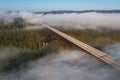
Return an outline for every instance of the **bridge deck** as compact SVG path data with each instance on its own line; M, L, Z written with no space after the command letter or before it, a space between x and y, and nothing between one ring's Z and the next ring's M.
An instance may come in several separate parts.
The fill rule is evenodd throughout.
M51 27L47 25L43 25L43 26L57 34L62 37L74 44L79 47L83 49L96 57L105 62L120 70L120 63L115 59L111 56L105 53L90 46L72 37L60 31L58 31L58 30Z

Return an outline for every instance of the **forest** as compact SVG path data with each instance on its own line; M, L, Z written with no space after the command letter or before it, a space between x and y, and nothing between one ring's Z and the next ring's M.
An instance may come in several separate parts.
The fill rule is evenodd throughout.
M0 58L0 71L10 71L14 69L15 66L17 70L21 66L25 66L25 62L26 63L32 60L35 60L43 56L48 55L50 54L48 53L57 53L59 50L66 49L64 48L68 49L71 44L70 43L63 40L61 40L61 38L56 35L55 35L50 31L46 29L34 30L24 30L25 26L26 28L26 23L21 19L14 19L16 20L11 23L8 23L6 24L2 22L0 22L0 53L1 55L6 53L1 52L2 50L6 50L6 48L9 52L8 56L6 57ZM17 53L16 51L17 49Z
M68 30L68 29L62 27L60 28L56 28L63 32L70 35L75 38L79 40L92 46L96 48L101 48L105 46L115 44L120 42L120 30L118 29L119 30L115 29L109 29L105 28L95 29L88 29L90 28L84 29L72 29L72 28Z
M66 49L73 49L77 47L75 46L57 35L56 35L52 32L44 28L39 30L27 30L23 29L29 24L27 23L22 19L21 18L17 18L12 22L7 24L2 21L0 21L0 49L9 48L14 51L16 48L20 51L17 53L11 53L11 56L9 53L9 57L1 58L0 59L0 71L8 71L14 69L14 67L19 67L15 69L17 69L21 66L19 65L25 66L25 62L26 63L31 60L37 59L43 56L48 55L50 54L48 53L56 53L61 50ZM69 30L62 27L54 27L61 31L76 38L77 39L86 43L98 49L100 49L105 46L117 43L118 42L120 42L120 31L118 30L100 29L96 30L90 29L69 29ZM17 57L14 57L15 56Z

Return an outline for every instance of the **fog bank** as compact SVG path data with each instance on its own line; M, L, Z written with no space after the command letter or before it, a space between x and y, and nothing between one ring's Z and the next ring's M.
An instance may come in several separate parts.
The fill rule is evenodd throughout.
M116 70L109 66L104 64L99 61L98 61L94 58L88 55L84 52L76 50L72 50L72 51L65 50L65 51L58 52L61 53L56 55L52 55L42 58L44 59L39 59L39 60L28 63L28 66L26 68L22 68L18 71L14 71L9 73L1 73L0 76L0 80L119 80L120 78L120 73L116 71Z
M9 13L8 11L0 10L0 21L4 21L5 24L13 22L14 19L20 17L20 16L17 12L13 12Z
M47 15L41 14L37 14L29 12L14 12L8 13L4 11L3 13L1 10L0 15L0 19L2 19L6 21L12 21L15 17L19 17L23 18L26 22L30 23L39 24L47 24L53 26L61 26L65 28L69 27L72 28L93 28L91 29L98 28L105 28L120 29L120 15L119 13L115 14L117 13L98 13L94 12L82 13L80 14L76 13L66 14L68 13L60 14L45 14Z
M114 14L116 13L111 14L95 13L96 12L89 13L85 13L79 14L75 13L69 14L50 14L44 15L40 14L36 14L24 12L21 12L20 14L22 18L26 20L27 22L34 23L43 24L43 23L53 26L62 26L66 28L66 27L77 28L93 28L91 29L98 28L110 28L117 29L119 28L120 30L120 14Z
M118 43L119 44L110 45L103 48L102 50L110 55L114 57L118 60L120 61L120 44Z

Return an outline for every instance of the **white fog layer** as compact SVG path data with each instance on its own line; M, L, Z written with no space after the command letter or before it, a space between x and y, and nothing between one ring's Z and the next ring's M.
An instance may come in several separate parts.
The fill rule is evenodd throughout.
M110 14L94 13L88 13L78 14L74 13L70 14L46 14L48 15L36 14L37 15L33 14L24 12L19 13L21 14L22 18L29 22L34 23L42 23L54 26L62 26L66 28L66 27L77 28L94 28L92 29L97 28L110 28L117 29L119 28L120 30L120 14Z
M120 72L114 68L107 64L98 60L98 59L92 56L85 52L77 50L64 50L53 55L53 54L39 59L35 61L32 61L28 62L26 67L21 67L20 65L20 70L12 71L6 73L4 72L0 72L0 80L120 80ZM41 24L45 24L58 27L69 28L80 29L89 28L94 29L103 28L116 29L120 29L120 13L117 14L113 13L111 14L95 13L96 12L77 14L78 13L64 14L45 14L47 15L40 14L36 14L29 12L14 12L0 11L0 21L4 21L6 25L7 24L11 22L16 18L20 18L24 19L27 23ZM0 51L0 59L2 64L7 63L8 63L8 60L19 55L20 54L20 50L16 48L1 48ZM120 61L120 44L116 44L118 45L113 45L104 47L102 50L108 54L109 54L114 57ZM38 26L34 26L32 27L36 27Z
M91 12L87 13L83 13L79 14L75 13L67 14L68 13L62 14L47 14L45 15L41 14L37 14L29 12L14 12L8 13L4 11L0 11L0 21L1 19L5 21L10 22L16 17L20 17L24 19L26 22L40 24L47 24L53 26L61 26L65 28L69 27L72 28L90 28L94 29L99 28L105 28L120 29L120 15L119 13L115 14L117 13L110 13L112 14L106 13L108 14L100 13Z
M120 44L116 44L114 45L110 45L103 48L103 51L114 57L118 60L120 61Z
M113 68L101 62L90 56L84 52L76 50L71 50L73 51L62 51L58 53L61 53L57 55L53 55L42 58L44 59L39 59L39 60L28 63L28 66L25 68L21 68L19 71L15 72L15 71L8 73L0 73L0 80L119 80L120 78L120 72L119 72Z

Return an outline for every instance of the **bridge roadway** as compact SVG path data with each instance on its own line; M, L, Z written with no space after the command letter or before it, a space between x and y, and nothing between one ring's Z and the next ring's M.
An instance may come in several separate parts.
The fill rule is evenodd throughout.
M120 62L116 60L116 59L109 55L105 53L90 46L72 37L56 29L44 24L41 25L48 29L60 36L72 43L77 46L81 48L91 54L104 62L109 64L116 68L116 69L120 70ZM35 28L31 28L34 29L39 29L39 27ZM29 26L27 29L31 30L30 29Z

